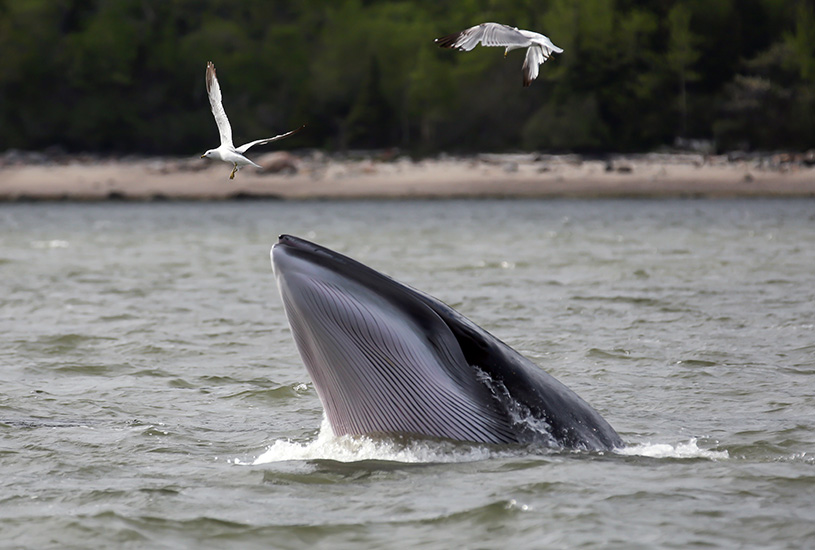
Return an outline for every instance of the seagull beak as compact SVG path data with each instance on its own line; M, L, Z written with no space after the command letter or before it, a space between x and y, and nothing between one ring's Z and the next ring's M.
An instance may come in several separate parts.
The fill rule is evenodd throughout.
M205 158L206 156L206 154L202 154L200 158Z

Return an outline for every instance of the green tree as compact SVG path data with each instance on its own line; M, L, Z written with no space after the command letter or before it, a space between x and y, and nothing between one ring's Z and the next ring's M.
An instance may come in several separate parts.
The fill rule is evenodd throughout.
M753 147L811 147L812 101L815 78L815 17L811 0L466 0L453 3L424 0L375 1L369 0L165 0L0 0L0 148L44 148L55 144L71 151L189 154L211 146L217 136L206 97L203 74L206 60L216 63L224 92L224 101L238 141L308 123L308 129L277 147L403 147L415 152L501 150L537 147L580 150L642 150L669 143L678 135L718 138L723 145L747 142ZM565 50L542 66L539 78L528 90L519 86L523 51L510 52L505 60L498 48L479 47L467 53L438 49L432 39L484 21L497 21L542 32Z
M687 133L688 106L687 97L687 82L698 80L699 74L693 71L692 67L700 57L700 53L697 47L699 41L691 30L691 12L684 4L678 3L670 10L668 16L669 38L668 50L665 57L668 67L678 77L679 87L679 107L681 123L681 136L685 137Z
M812 6L802 1L798 6L795 28L795 32L784 37L785 42L792 52L791 60L803 80L815 83L815 11Z

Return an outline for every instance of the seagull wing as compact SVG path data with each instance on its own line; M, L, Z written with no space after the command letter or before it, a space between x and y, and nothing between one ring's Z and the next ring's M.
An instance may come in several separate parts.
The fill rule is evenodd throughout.
M543 47L537 44L532 44L527 50L524 62L522 67L523 79L523 86L528 87L534 79L536 79L539 73L539 65L545 62L548 56L544 51Z
M206 86L212 112L219 132L221 144L233 147L232 134L232 130L228 119L222 104L222 96L213 62L208 62L206 72Z
M256 145L262 145L285 138L302 130L306 125L304 125L296 129L283 134L278 135L273 137L253 141L240 146L235 150L239 153L242 154L252 147Z
M483 46L504 47L524 47L530 45L530 39L515 27L492 22L477 25L459 32L442 37L434 40L440 47L453 48L464 51L470 51L480 42Z

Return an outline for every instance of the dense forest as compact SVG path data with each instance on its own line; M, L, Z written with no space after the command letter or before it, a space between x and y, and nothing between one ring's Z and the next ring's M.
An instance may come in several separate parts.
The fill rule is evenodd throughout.
M308 129L278 146L282 148L321 147L329 150L398 148L418 155L443 152L530 150L595 152L643 150L702 139L720 149L807 149L815 147L815 7L807 0L463 0L459 1L263 0L0 0L0 149L84 151L108 154L192 154L218 144L204 83L206 61L215 63L237 143L271 135L308 123ZM522 88L523 49L504 58L502 49L479 47L468 53L437 48L432 39L486 21L496 21L547 34L564 52L543 64L539 78L528 88Z

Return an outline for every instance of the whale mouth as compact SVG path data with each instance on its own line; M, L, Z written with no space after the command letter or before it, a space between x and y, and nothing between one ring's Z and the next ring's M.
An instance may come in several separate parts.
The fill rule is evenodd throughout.
M489 443L517 443L518 439L511 420L487 387L475 377L451 331L433 310L413 298L410 289L346 257L312 243L284 235L272 250L273 265L284 306L295 341L336 435L404 434Z
M330 249L290 235L281 235L271 251L272 265L294 340L335 435L405 435L494 444L537 443L589 449L607 449L623 445L617 433L588 404L544 371L442 302Z

